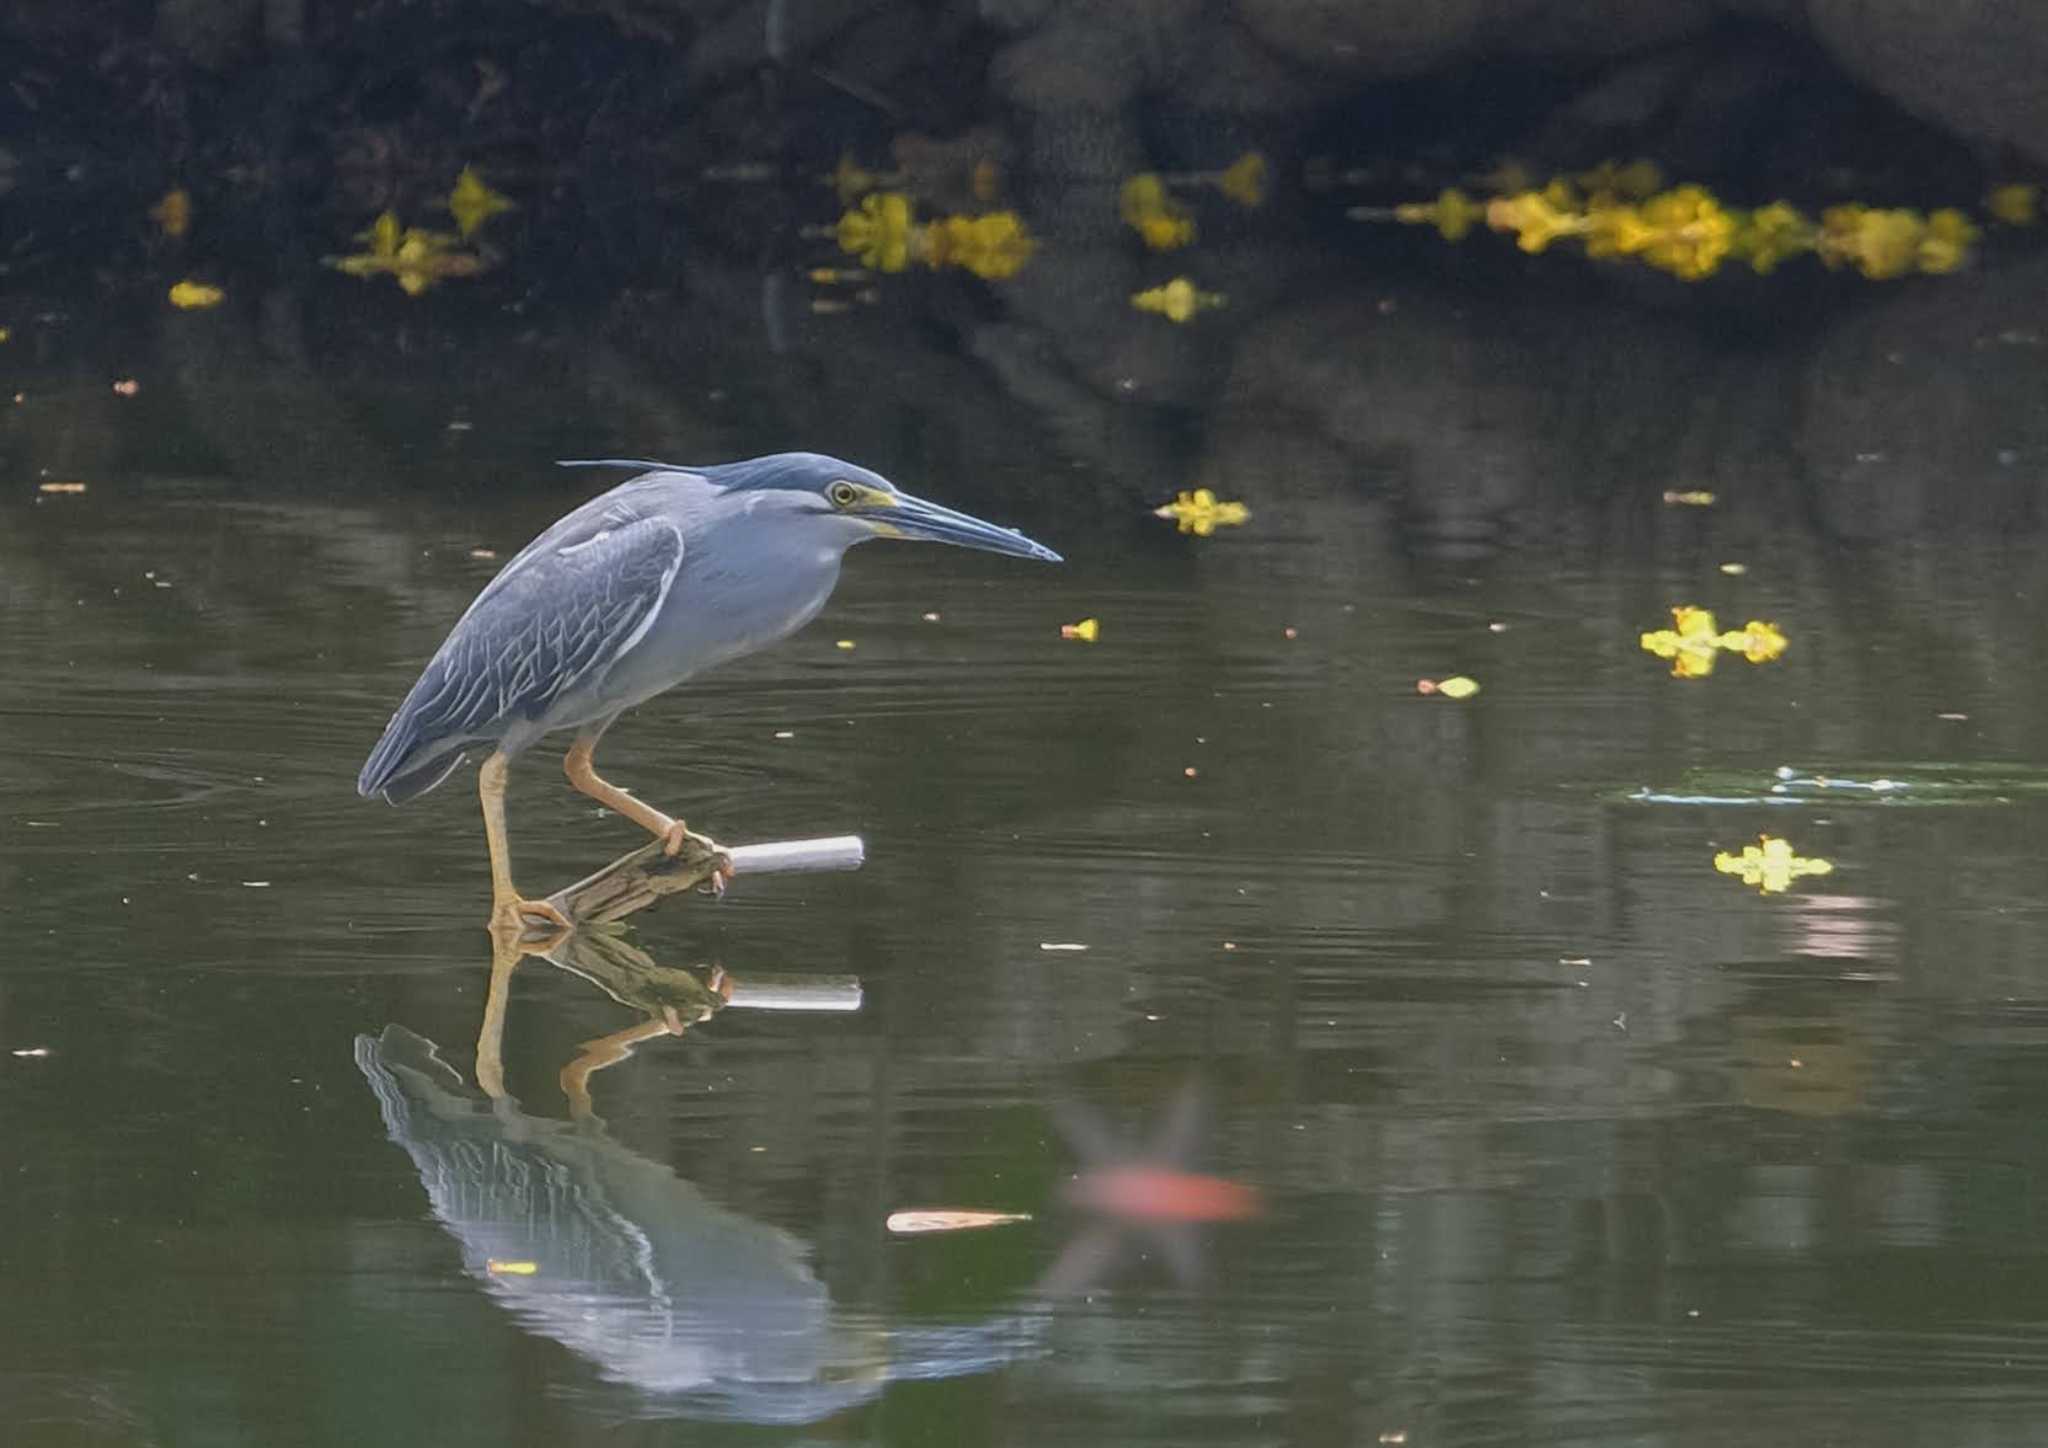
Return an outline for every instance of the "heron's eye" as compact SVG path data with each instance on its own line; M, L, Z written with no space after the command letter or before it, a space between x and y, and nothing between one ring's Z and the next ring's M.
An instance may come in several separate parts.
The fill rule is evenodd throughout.
M860 497L860 490L851 482L840 480L832 483L827 490L827 497L834 506L842 509L851 507Z

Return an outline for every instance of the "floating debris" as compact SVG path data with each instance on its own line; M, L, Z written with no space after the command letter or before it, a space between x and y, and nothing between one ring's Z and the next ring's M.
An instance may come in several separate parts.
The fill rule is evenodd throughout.
M1703 490L1666 490L1662 495L1662 501L1668 506L1711 507L1717 503L1717 495L1711 491Z
M1020 1213L943 1209L922 1209L892 1212L886 1220L887 1231L897 1235L909 1235L980 1229L1034 1221L1031 1213Z
M1740 877L1744 884L1767 894L1784 892L1796 879L1832 873L1834 866L1825 859L1799 857L1787 840L1764 834L1755 845L1745 845L1740 853L1720 852L1713 858L1717 872Z
M173 285L168 292L168 299L173 306L181 310L204 309L218 305L224 298L224 292L221 288L190 280L183 280Z
M38 1046L11 1050L10 1054L16 1058L31 1059L38 1059L50 1057L53 1053L51 1048Z
M140 388L139 382L132 378L125 378L115 381L112 385L113 392L124 397L133 397L139 394Z
M1224 294L1201 291L1187 277L1178 277L1163 285L1131 294L1131 304L1135 309L1160 315L1177 324L1185 324L1201 311L1222 307L1228 303Z
M871 193L842 215L831 232L841 251L858 257L864 267L889 274L904 272L914 261L934 269L951 268L966 270L986 280L1003 280L1015 276L1034 256L1037 243L1015 211L996 211L974 216L950 215L919 225L907 194L892 191Z
M1042 952L1053 952L1082 953L1091 949L1086 943L1070 942L1041 942L1039 947Z
M538 1264L530 1260L513 1260L487 1259L486 1266L488 1272L492 1275L532 1276L538 1272Z
M1477 681L1467 676L1457 675L1440 680L1420 679L1416 682L1417 693L1424 695L1439 695L1456 700L1468 698L1480 692L1481 687Z
M70 495L88 492L88 484L81 481L47 481L38 485L38 492L45 494Z
M1074 624L1065 624L1060 626L1060 637L1065 640L1093 643L1099 640L1100 627L1098 619L1091 617Z
M1217 528L1241 526L1249 520L1251 515L1247 505L1238 501L1221 501L1209 488L1198 488L1192 491L1180 491L1174 500L1153 510L1153 516L1174 521L1180 533L1206 537L1212 535Z
M854 651L857 647L857 642L851 639L840 639L835 642L835 646L838 650L845 651Z

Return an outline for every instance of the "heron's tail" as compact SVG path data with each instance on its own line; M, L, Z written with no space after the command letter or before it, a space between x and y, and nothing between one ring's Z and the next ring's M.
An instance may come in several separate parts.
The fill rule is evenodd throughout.
M394 805L403 804L432 790L465 761L465 740L422 740L417 722L402 708L366 761L358 778L358 793L365 798L381 797Z

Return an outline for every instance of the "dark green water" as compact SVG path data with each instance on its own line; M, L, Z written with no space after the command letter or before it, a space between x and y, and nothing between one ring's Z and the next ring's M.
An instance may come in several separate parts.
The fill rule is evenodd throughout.
M1993 1444L2033 1439L2047 1410L2048 746L2039 402L2039 290L1986 277L1905 289L1780 345L1730 349L1627 299L1532 320L1376 286L1233 322L1160 408L1065 402L877 313L772 352L709 292L539 320L326 282L184 317L72 299L62 319L14 317L0 458L0 1439L19 1445L910 1443ZM557 1075L583 1044L641 1019L585 981L530 959L512 977L498 1107L472 1081L489 965L485 855L468 774L403 812L355 799L354 771L419 665L495 564L599 482L545 465L556 454L736 456L781 446L834 450L1061 547L1064 569L882 544L856 551L827 616L792 641L642 708L606 742L616 777L731 843L858 832L871 858L862 874L757 880L639 917L632 942L663 966L858 975L858 1013L724 1012L590 1078L599 1126L574 1124ZM1157 1141L1189 1081L1207 1101L1175 1164L1258 1189L1263 1216L1170 1231L1065 1205L1095 1134ZM637 844L535 752L514 776L512 832L523 883L551 890ZM1782 628L1786 655L1680 681L1636 642L1685 602ZM1253 506L1245 529L1185 539L1135 506L1199 479ZM1766 897L1714 865L1765 830L1834 868ZM958 1236L892 1237L885 1219L906 1207L1030 1212L1032 1221ZM1902 789L1781 791L1778 767ZM1484 686L1465 702L1419 696L1414 681L1463 672ZM1716 508L1666 508L1663 491L1703 485ZM1062 642L1058 626L1092 615L1100 643Z

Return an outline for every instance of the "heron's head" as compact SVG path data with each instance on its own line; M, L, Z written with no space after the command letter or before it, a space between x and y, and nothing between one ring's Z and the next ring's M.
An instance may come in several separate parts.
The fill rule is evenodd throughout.
M878 473L819 453L785 453L700 470L705 477L728 491L778 490L792 495L780 500L797 519L831 530L851 545L874 537L938 542L1049 562L1062 562L1060 555L1018 532L904 493Z

